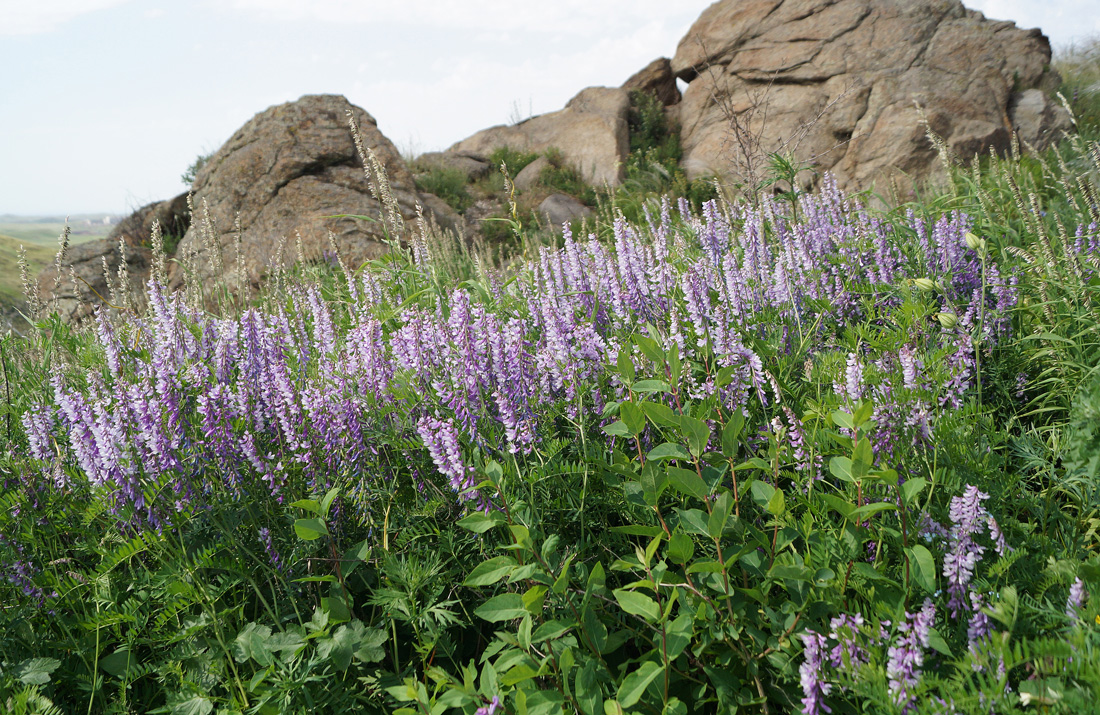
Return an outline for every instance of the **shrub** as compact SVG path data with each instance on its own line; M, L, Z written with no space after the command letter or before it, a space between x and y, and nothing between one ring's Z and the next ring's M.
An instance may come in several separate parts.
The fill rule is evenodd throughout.
M447 204L460 213L464 213L473 203L473 199L467 189L467 176L462 170L436 166L416 176L416 185L418 189L434 194L444 200Z

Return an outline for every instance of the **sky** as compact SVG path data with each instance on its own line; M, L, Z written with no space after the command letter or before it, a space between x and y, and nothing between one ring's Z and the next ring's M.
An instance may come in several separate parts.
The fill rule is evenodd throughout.
M561 108L579 90L594 85L617 86L656 57L673 55L678 42L709 2L705 0L37 0L0 0L0 214L47 215L126 213L148 202L170 198L186 188L179 178L198 155L214 151L255 113L306 94L336 92L374 115L382 132L406 155L441 149L486 127ZM963 0L988 16L1043 29L1056 47L1100 33L1100 12L1096 0Z

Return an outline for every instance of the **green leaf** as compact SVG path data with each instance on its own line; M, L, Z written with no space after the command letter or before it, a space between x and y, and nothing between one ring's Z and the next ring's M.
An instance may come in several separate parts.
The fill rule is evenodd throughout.
M60 665L60 661L52 658L33 658L20 662L15 669L15 676L18 681L26 685L42 685L48 683L51 675Z
M506 576L517 564L516 560L510 556L499 556L490 559L476 566L462 583L467 586L488 586L496 583Z
M601 428L604 433L610 436L627 438L633 436L633 434L622 419Z
M665 648L668 662L674 661L686 648L690 644L693 631L694 616L690 613L683 613L667 625L665 629Z
M321 515L321 506L318 501L310 499L303 499L291 503L289 506L304 509L318 515Z
M499 512L494 510L487 513L481 512L474 512L459 520L457 525L474 533L482 534L496 526L501 525L506 523L506 518Z
M634 383L631 388L634 392L643 393L664 393L669 392L669 387L667 383L662 380L645 380Z
M214 710L214 704L204 696L196 695L188 699L172 703L168 712L172 715L208 715ZM266 671L260 671L261 674Z
M653 424L659 427L679 427L679 417L666 405L656 402L647 402L642 402L640 406Z
M629 351L625 348L618 350L617 359L617 369L618 373L623 379L624 384L628 387L633 383L636 377L636 372Z
M728 458L734 458L738 451L740 437L744 424L744 417L740 410L734 412L731 418L726 424L722 432L722 446L723 454Z
M625 425L631 436L639 435L645 428L646 423L644 414L639 406L631 402L625 402L621 404L619 412L621 420Z
M665 360L665 356L658 342L652 338L644 336L637 336L634 341L639 347L644 355L653 362L659 364L663 364Z
M647 456L647 460L675 459L690 460L691 456L688 451L678 444L666 442L655 447L651 450Z
M936 589L936 566L932 555L928 549L920 544L906 550L909 560L911 576L918 585L928 593L934 593Z
M474 611L475 615L489 622L497 622L513 620L527 615L528 611L524 604L524 598L518 593L504 593L491 598Z
M933 649L949 658L954 657L947 643L937 629L933 628L929 632L929 644Z
M713 504L711 512L707 522L707 534L712 538L719 539L723 534L734 506L733 497L729 492L723 492L718 497Z
M777 517L781 516L786 511L785 496L782 490L776 489L766 506L767 512Z
M613 533L618 533L637 536L653 537L663 532L663 529L659 526L647 526L634 524L612 527L608 530Z
M855 428L856 423L852 420L852 415L844 411L836 410L830 416L833 423L837 426L851 430Z
M852 414L852 419L856 427L863 429L867 428L867 423L873 413L874 407L873 403L869 400L861 400L855 407Z
M657 603L651 598L638 592L621 589L616 589L613 593L621 608L628 613L642 617L649 622L656 623L660 616L660 610Z
M669 542L668 553L669 557L672 562L680 565L685 565L691 559L694 554L694 542L689 536L679 531L672 534Z
M598 682L595 660L588 660L583 668L579 669L576 676L575 687L576 699L584 715L603 715L600 706L602 699L602 691Z
M117 677L123 677L126 672L137 665L137 660L135 655L128 650L122 648L109 655L99 660L99 666L108 673Z
M351 617L349 606L343 595L338 594L327 597L322 597L320 600L321 606L328 614L332 623L340 623L349 621Z
M854 505L843 499L831 494L824 494L819 497L834 510L846 519L850 519L851 512L855 509Z
M914 500L918 497L928 484L927 480L918 477L907 480L901 487L901 492L903 503L908 506L913 504Z
M312 518L310 519L296 519L294 523L294 528L297 535L301 540L312 541L328 534L328 529L324 522L319 519Z
M692 496L701 500L705 499L709 493L709 487L697 473L693 471L672 467L667 467L666 472L669 483L673 488L686 495Z
M543 623L535 630L532 636L532 643L538 643L547 640L557 639L578 625L574 622L570 622L557 620L552 620Z
M365 539L348 550L342 557L343 569L343 574L345 578L355 571L361 563L365 562L370 557L371 547L368 539Z
M776 493L776 489L765 481L757 480L751 483L750 492L755 503L759 506L766 509Z
M707 515L699 509L687 509L689 510L675 509L681 526L687 533L705 536L710 535L707 520Z
M697 457L702 455L710 439L710 428L704 421L687 415L680 416L681 428L688 442L688 447L691 454Z
M665 705L661 715L688 715L688 709L687 705L676 697L670 697Z
M896 504L885 502L878 502L871 504L867 504L852 511L849 517L852 521L858 522L883 511L897 511Z
M647 661L636 670L626 676L618 689L617 698L623 708L628 708L639 702L647 687L664 671L659 665L651 661Z
M327 518L329 512L332 504L338 495L339 493L339 489L334 487L330 489L322 500L320 506L321 510L319 515L323 518Z
M829 464L829 468L832 475L841 480L847 482L854 482L855 480L852 474L852 460L846 457L837 456L832 458Z

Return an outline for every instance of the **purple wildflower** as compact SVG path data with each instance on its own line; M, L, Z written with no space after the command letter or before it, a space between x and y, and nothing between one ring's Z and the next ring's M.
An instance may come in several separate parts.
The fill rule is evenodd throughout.
M1076 578L1070 588L1066 606L1066 614L1068 618L1076 619L1084 605L1087 596L1084 584L1081 578Z
M967 591L976 566L986 548L977 543L974 538L981 530L983 526L988 528L996 550L1003 555L1006 548L998 525L982 504L989 496L973 486L967 486L962 496L951 499L949 514L952 523L949 549L944 559L943 574L948 583L949 600L948 605L952 618L957 617L960 610L967 606Z
M907 711L912 701L914 688L919 682L924 661L924 649L929 646L931 629L935 616L935 608L930 599L926 599L921 610L915 614L906 613L904 621L898 625L899 636L888 649L887 675L889 680L889 689L894 698L895 703Z
M477 496L468 492L475 484L473 471L463 463L459 442L459 433L451 419L440 420L426 415L417 423L417 430L425 446L429 451L436 466L440 473L449 478L452 487L463 500L474 500Z
M822 662L826 641L825 637L813 631L807 631L800 636L804 646L804 659L799 668L801 685L803 692L803 697L801 701L803 705L802 714L807 715L817 715L822 712L829 713L833 711L824 703L824 697L830 693L832 686L822 678Z
M857 641L861 629L864 625L864 620L861 614L857 612L854 616L846 614L831 619L829 637L837 641L837 645L829 653L830 664L835 668L844 667L854 669L868 662L868 655L865 649L861 647Z
M269 529L265 527L259 529L258 536L258 540L264 548L269 560L270 565L278 572L284 571L285 565L283 558L275 547Z
M970 596L972 608L972 614L968 622L967 632L968 640L968 649L973 655L977 656L982 648L988 640L992 629L991 621L987 614L983 611L984 601L980 594L971 591ZM981 666L976 661L973 666L975 670L980 670Z
M495 714L501 706L499 696L494 696L488 705L480 707L475 711L475 715L495 715Z

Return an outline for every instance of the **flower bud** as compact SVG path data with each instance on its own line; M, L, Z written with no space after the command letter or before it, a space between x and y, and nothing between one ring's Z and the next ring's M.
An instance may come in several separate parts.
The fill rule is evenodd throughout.
M938 312L937 318L943 328L950 330L958 324L958 318L954 313Z
M984 254L986 247L986 241L980 238L971 232L967 232L965 236L965 242L970 249L978 251L980 253Z
M912 281L913 285L922 292L933 292L936 288L936 284L931 279L925 278L917 278Z

